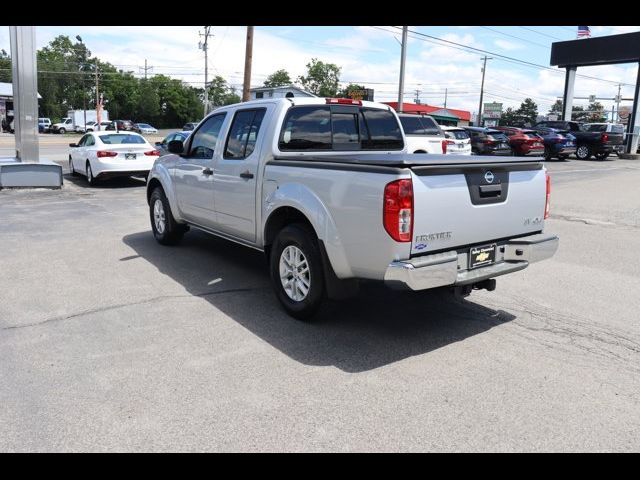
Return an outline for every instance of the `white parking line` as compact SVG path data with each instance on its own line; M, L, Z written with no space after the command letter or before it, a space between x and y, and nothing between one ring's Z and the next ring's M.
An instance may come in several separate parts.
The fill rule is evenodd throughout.
M622 170L631 169L640 170L640 167L626 166L624 167L599 168L585 169L563 170L552 171L551 173L555 174L564 173L587 172L597 172L613 170Z

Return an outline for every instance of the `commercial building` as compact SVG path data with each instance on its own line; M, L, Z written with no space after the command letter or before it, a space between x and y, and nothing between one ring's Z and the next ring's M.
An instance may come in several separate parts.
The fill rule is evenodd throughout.
M471 113L467 111L455 109L433 106L425 104L419 104L403 102L402 113L424 114L432 116L440 125L457 126L468 126L471 119ZM382 102L397 110L398 110L398 102Z

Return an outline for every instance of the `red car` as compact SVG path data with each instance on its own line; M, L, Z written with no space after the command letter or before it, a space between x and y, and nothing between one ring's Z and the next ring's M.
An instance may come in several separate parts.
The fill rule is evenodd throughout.
M544 142L541 136L534 130L505 126L507 127L494 127L495 129L503 131L507 136L514 155L523 156L528 154L539 155L543 155L544 151Z

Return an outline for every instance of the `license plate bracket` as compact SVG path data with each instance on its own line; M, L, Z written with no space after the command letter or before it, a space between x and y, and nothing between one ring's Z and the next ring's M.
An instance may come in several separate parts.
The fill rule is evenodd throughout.
M486 266L495 263L496 253L496 243L475 247L471 247L469 251L469 261L468 265L470 270L476 268Z
M125 155L125 159L129 160L130 159L136 159L136 154L134 153L126 153Z

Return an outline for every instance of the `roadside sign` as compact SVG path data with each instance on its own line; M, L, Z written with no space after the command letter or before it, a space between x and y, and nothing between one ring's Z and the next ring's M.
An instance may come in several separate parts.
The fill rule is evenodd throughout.
M493 119L497 119L501 118L503 103L490 102L492 103L484 103L483 110L483 118Z
M630 116L631 108L627 106L624 106L619 108L618 112L618 116L620 123L625 124L627 124Z
M349 90L348 95L352 100L357 100L374 101L374 89L361 89L355 90Z

